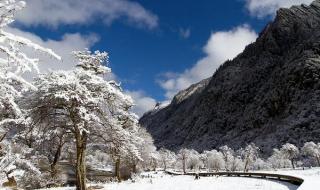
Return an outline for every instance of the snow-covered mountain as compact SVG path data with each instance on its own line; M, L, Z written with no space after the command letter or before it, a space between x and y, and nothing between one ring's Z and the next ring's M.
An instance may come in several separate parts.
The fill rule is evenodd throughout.
M289 9L280 9L274 21L266 26L255 43L248 46L245 51L233 60L223 64L211 78L194 85L176 95L171 104L152 114L147 113L140 119L140 123L152 134L158 147L164 146L175 150L181 147L194 148L198 150L211 149L226 144L234 148L244 147L248 142L254 142L266 152L270 152L272 148L287 142L299 145L307 141L313 140L318 141L320 136L320 49L320 0L317 0L309 6L295 6Z
M210 80L210 78L206 79L205 79L197 83L192 85L188 88L179 92L179 93L175 95L171 102L170 101L160 102L155 105L154 109L151 110L145 113L143 117L149 117L158 113L162 110L168 107L168 106L177 105L181 103L185 100L189 100L191 96L194 96L201 93L205 88L208 84Z

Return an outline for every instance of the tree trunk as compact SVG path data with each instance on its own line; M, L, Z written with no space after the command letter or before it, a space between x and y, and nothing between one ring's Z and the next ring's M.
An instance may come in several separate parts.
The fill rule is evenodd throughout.
M118 182L121 182L120 165L120 157L117 157L115 164L115 175L117 178Z
M186 160L185 159L181 160L183 161L183 173L186 174Z
M134 163L132 167L132 173L137 173L137 164Z
M244 172L247 172L248 162L248 160L246 160L244 168Z
M3 134L0 138L0 142L2 142L5 138L7 134L6 132L5 134Z
M50 166L51 168L51 176L54 177L55 177L57 173L56 166L58 162L61 155L61 153L63 145L62 139L60 139L60 142L57 149L55 153L54 159Z
M86 173L85 156L86 150L87 136L86 132L82 131L82 133L77 133L76 138L77 154L76 173L76 190L86 190Z
M295 169L294 160L295 159L291 159L292 168Z
M318 155L316 158L318 166L319 168L320 166L320 157Z
M228 166L229 162L228 164L228 158L226 157L224 158L225 162L225 170L228 171L229 171Z
M139 162L139 161L134 160L132 167L132 171L133 173L137 173L137 166Z
M156 159L152 159L152 164L153 162L152 166L153 164L153 171L156 171L157 165Z

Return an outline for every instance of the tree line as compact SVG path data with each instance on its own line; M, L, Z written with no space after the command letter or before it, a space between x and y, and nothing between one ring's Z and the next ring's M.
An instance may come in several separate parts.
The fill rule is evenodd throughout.
M200 172L198 171L207 172L230 171L228 172L239 171L247 172L250 170L274 170L284 168L290 168L294 169L297 167L320 167L320 143L306 142L303 147L299 148L292 144L288 143L284 144L278 150L277 148L273 149L273 153L268 157L262 157L260 148L253 143L248 144L246 147L235 150L225 145L218 148L200 153L192 149L180 149L177 153L164 149L160 149L158 159L159 166L165 170L169 169L180 171L184 173L191 171Z

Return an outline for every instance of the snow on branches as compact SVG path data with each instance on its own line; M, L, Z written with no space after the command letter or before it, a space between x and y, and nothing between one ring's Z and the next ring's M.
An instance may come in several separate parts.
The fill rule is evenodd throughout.
M5 31L6 26L14 21L14 16L16 12L22 9L25 5L25 1L5 0L0 0L0 112L1 110L0 119L0 126L8 122L12 122L21 116L22 112L16 102L16 99L20 97L22 92L24 92L32 88L33 86L30 82L26 81L21 75L26 72L38 71L38 65L39 59L30 57L30 56L21 50L21 47L26 47L44 53L57 59L62 59L51 50L40 46L25 38L6 32Z
M14 17L15 13L25 7L26 3L24 1L20 1L16 2L15 0L1 0L0 3L0 12L1 16L0 23L0 27L2 28L6 26L14 21Z
M93 72L96 74L101 74L110 73L111 71L111 69L103 65L107 65L108 63L108 57L109 59L107 52L94 51L96 52L92 53L91 51L87 50L83 51L74 51L73 53L75 57L79 60L79 63L76 65L84 70Z

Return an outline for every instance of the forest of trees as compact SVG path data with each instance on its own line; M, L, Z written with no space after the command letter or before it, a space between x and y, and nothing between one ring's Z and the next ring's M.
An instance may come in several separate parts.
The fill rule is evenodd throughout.
M35 44L29 40L4 31L6 26L12 22L15 12L23 8L25 3L12 1L0 1L1 16L0 25L0 48L1 52L0 65L0 178L6 178L4 185L21 187L25 189L32 189L45 187L49 184L64 185L66 178L58 167L61 162L65 162L74 167L76 182L76 190L87 190L87 181L86 173L88 167L99 169L112 168L115 180L122 181L124 172L131 174L143 171L162 169L178 170L184 172L200 170L215 171L241 171L284 168L289 167L307 167L320 165L320 143L309 142L299 149L291 144L286 144L275 150L269 158L261 158L259 148L253 144L248 144L244 149L234 150L227 146L223 146L215 150L205 151L199 154L196 150L182 149L176 153L163 148L157 150L153 143L152 137L138 123L138 117L129 110L134 105L131 97L125 95L117 82L107 79L112 70L107 67L108 61L108 53L98 51L92 52L88 50L72 52L78 64L72 71L52 71L48 73L40 73L38 68L39 60L26 52L39 51L60 62L61 58L52 51ZM33 80L27 79L26 73L37 72Z

